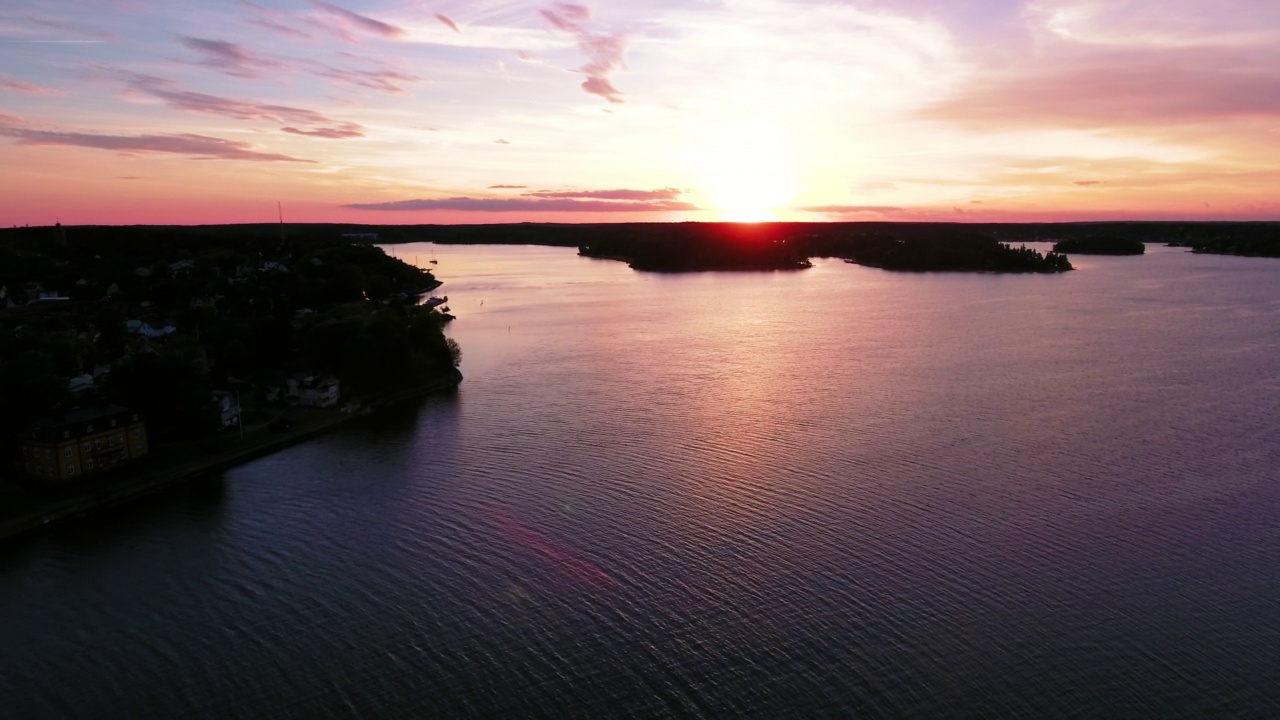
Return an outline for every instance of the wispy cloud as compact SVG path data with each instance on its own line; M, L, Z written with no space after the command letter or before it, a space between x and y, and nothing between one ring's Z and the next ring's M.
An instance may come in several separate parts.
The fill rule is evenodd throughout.
M435 13L434 18L455 32L460 33L461 29L457 22L445 15L440 13Z
M421 82L423 78L413 74L387 68L362 69L358 68L340 68L326 63L308 63L308 71L317 76L336 81L338 84L350 85L392 94L404 93L404 84Z
M264 70L273 70L283 68L284 64L278 61L261 56L237 44L226 41L191 37L182 37L182 44L189 49L201 55L200 64L232 76L250 78L260 77Z
M375 35L390 40L396 40L405 36L406 32L403 28L363 15L351 11L339 6L320 0L312 0L312 5L336 21L336 25L331 24L326 27L347 40L353 40L355 35L354 31Z
M618 201L571 199L501 198L453 197L437 199L421 199L376 203L357 203L344 206L351 209L381 211L413 211L444 210L486 212L591 212L596 213L690 211L701 209L691 203L662 200L652 201Z
M844 215L867 214L889 214L903 211L903 208L892 206L850 205L826 205L820 206L801 207L796 209L804 212L824 214Z
M296 39L311 39L312 35L298 29L293 25L294 19L289 15L281 11L259 5L248 0L240 0L243 4L253 10L253 16L247 19L249 23L283 36Z
M281 128L286 133L325 138L349 138L364 136L363 128L355 123L335 121L316 111L288 106L258 103L184 90L175 83L159 78L148 76L135 76L129 84L130 91L158 99L177 110L217 115L242 120L267 121L291 126Z
M523 185L516 185L500 184L498 185L491 185L486 189L525 189L529 186Z
M75 132L51 131L0 126L0 135L14 138L19 144L81 147L129 153L165 153L182 155L201 160L221 159L227 160L298 162L315 162L281 154L260 152L248 143L195 134L165 134L111 135Z
M40 95L52 95L59 94L58 91L31 83L19 80L0 74L0 90L10 90L27 94Z
M574 35L579 48L589 61L578 70L588 77L581 86L585 92L599 96L613 103L622 103L621 94L608 78L616 70L625 68L624 55L628 43L624 34L598 34L590 32L584 25L591 19L591 11L585 6L567 3L558 3L549 8L541 10L540 14L557 30Z
M1014 71L985 73L958 94L921 111L924 117L972 127L993 129L1070 127L1091 128L1155 127L1251 116L1280 117L1280 65L1231 51L1193 49L1161 52L1113 51L1073 55L1052 56L1039 63L1024 64Z
M607 190L561 191L538 191L521 194L526 197L570 199L626 200L639 201L670 200L678 199L685 192L675 188L664 188L655 190L631 190L627 189Z

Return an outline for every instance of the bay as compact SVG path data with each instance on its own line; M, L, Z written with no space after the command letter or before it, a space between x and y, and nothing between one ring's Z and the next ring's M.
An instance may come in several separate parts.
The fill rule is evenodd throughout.
M466 378L456 396L429 398L144 503L0 548L0 697L13 717L447 716L628 717L1275 717L1280 708L1280 421L1280 261L1203 255L1150 245L1146 257L1072 257L1078 271L1052 276L886 272L827 259L802 272L650 275L562 248L401 245L387 250L432 269L445 283Z

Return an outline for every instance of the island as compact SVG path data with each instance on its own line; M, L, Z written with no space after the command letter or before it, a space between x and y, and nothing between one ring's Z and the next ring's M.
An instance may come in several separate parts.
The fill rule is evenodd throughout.
M880 234L860 236L843 243L833 254L850 262L889 270L908 271L964 271L1053 273L1073 270L1066 256L1056 252L1042 253L1022 245L1016 248L986 235L956 232L898 237Z
M430 273L389 256L380 248L343 234L282 227L53 227L0 230L0 393L7 411L0 415L0 466L4 471L0 537L194 474L209 472L282 447L406 398L458 387L461 348L443 332L451 317L423 298L441 283Z
M1107 235L1076 238L1060 241L1054 244L1053 251L1057 253L1065 253L1103 255L1141 255L1145 253L1145 243L1136 239Z

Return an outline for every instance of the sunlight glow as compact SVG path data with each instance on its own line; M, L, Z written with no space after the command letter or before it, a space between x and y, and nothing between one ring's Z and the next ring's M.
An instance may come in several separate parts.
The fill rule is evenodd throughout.
M718 214L719 220L741 222L760 222L776 220L775 209L783 207L798 194L798 185L795 178L794 157L784 135L770 122L758 120L734 120L715 133L696 154L699 159L697 170L700 188Z

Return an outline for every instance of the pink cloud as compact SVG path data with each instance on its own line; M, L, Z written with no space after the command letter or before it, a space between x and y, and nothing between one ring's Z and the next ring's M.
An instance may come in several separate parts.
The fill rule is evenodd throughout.
M1234 50L1184 49L1157 53L1116 51L1047 57L1044 61L1006 73L986 73L957 96L923 110L924 117L978 128L1061 127L1093 128L1119 126L1165 126L1253 116L1280 117L1280 64L1262 57L1250 57Z
M7 125L15 125L22 124L25 122L21 117L0 112L0 126Z
M320 0L312 0L312 5L339 21L340 27L327 26L330 30L351 41L352 35L347 30L352 28L387 39L396 40L406 35L406 31L402 28L367 16L361 15L346 9Z
M663 200L647 201L618 201L566 199L452 197L439 199L422 199L375 203L360 203L345 205L344 207L361 210L392 211L456 210L474 212L636 212L691 211L701 209L689 203Z
M861 214L885 214L901 212L903 208L891 206L847 205L828 205L824 206L813 206L796 208L801 211L813 213L846 215Z
M182 44L202 56L199 64L216 69L226 74L238 77L254 78L260 76L263 70L283 68L283 63L259 56L243 47L231 42L190 37L182 37Z
M283 124L331 127L313 127L306 129L295 127L282 128L283 132L324 138L347 138L363 136L363 128L358 124L347 122L337 122L320 113L311 110L278 105L263 104L183 90L174 83L160 78L145 76L136 76L130 84L130 90L161 100L174 109L229 117L233 119L267 121Z
M418 83L423 79L419 76L384 68L370 70L347 68L339 68L324 64L317 63L310 66L309 70L312 74L342 83L393 94L404 93L403 83Z
M0 127L0 135L13 138L24 145L71 146L131 153L165 153L185 155L195 159L217 159L259 161L314 162L286 155L257 151L248 143L195 134L151 134L124 136L73 132L48 131L20 128Z
M458 24L451 18L441 13L435 13L434 18L455 32L460 33L461 30Z
M323 127L306 130L288 126L281 128L282 132L298 135L330 139L342 139L363 137L364 133L360 126L348 123L337 127Z
M59 93L52 89L0 75L0 90L11 90L28 94L41 95L54 95Z
M604 98L612 103L622 103L620 93L609 79L609 75L617 70L625 68L624 55L628 42L623 34L609 35L595 34L587 30L584 25L590 18L590 10L584 6L564 3L558 3L549 9L540 10L541 14L555 29L575 35L579 48L589 61L578 70L588 77L581 85L584 91Z
M529 186L523 185L514 185L501 184L497 185L492 185L487 188L489 189L525 189Z
M564 191L538 191L522 194L527 197L566 199L570 198L585 199L645 201L662 200L676 200L684 191L674 188L664 188L655 190L630 190L626 189L610 190Z
M286 14L280 11L262 6L247 0L242 0L243 4L253 9L255 16L246 20L251 24L287 37L302 39L310 39L312 36L287 24L291 18Z

